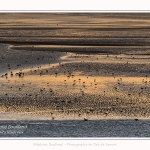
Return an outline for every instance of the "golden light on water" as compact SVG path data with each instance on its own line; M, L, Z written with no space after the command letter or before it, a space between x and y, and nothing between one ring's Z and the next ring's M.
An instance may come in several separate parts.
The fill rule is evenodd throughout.
M133 118L137 117L146 118L150 118L150 99L149 95L150 83L149 73L150 63L150 49L149 14L95 14L54 14L22 14L6 14L0 15L1 24L0 27L0 41L5 45L1 45L0 70L0 83L0 100L1 114L13 114L19 117L16 113L29 114L36 118L40 114L43 116L39 119L46 118L50 120L54 117L56 120L62 118L72 119L73 118L82 119L87 118L91 119L112 118Z
M53 112L57 118L61 118L62 115L64 119L68 119L74 116L75 119L80 119L79 114L87 117L86 113L89 111L88 116L89 118L96 119L105 117L110 118L131 117L135 115L135 114L132 114L133 107L138 110L142 106L145 110L149 109L149 100L147 99L148 89L145 89L145 87L149 88L150 84L149 78L143 77L109 76L89 76L81 75L85 72L75 72L69 76L61 74L51 75L39 75L34 74L34 71L29 71L25 70L25 76L21 78L17 77L11 77L7 80L4 78L0 80L4 83L2 84L4 90L1 90L1 95L8 93L7 97L20 97L20 101L25 101L22 103L26 103L27 99L30 99L30 105L24 105L22 111L26 113L27 108L31 110L27 114L42 114L44 118L51 112ZM9 111L17 112L17 108L11 108L11 104L14 102L10 102L10 107ZM145 117L139 112L136 111L136 116ZM6 109L3 108L2 109L5 113ZM126 110L130 110L129 112L124 112ZM42 106L42 102L43 103L47 104ZM76 105L81 102L80 106ZM37 105L41 105L40 109ZM142 94L139 96L138 92ZM121 110L121 113L117 112ZM55 66L57 69L58 65ZM28 75L27 73L31 73ZM92 97L89 95L93 95ZM121 116L118 114L122 114ZM147 105L143 104L146 103ZM131 114L129 113L131 111Z

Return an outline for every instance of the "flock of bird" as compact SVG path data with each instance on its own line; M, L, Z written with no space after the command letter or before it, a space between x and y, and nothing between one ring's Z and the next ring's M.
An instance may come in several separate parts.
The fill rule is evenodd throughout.
M70 54L66 60L61 60L62 62L54 65L49 63L47 67L43 66L33 67L31 69L27 70L20 69L19 71L11 71L2 75L1 80L4 89L1 92L0 100L1 108L4 111L10 112L13 111L19 112L38 113L49 113L52 120L54 120L57 115L62 114L65 116L73 115L84 119L82 120L86 121L91 117L116 117L150 117L150 92L149 94L150 85L149 70L145 73L147 65L146 64L145 70L136 64L132 64L132 60L128 60L118 64L118 56L114 56L111 59L109 55L106 55L105 59L111 62L109 63L103 63L101 59L101 55L81 54ZM124 60L123 58L119 58L119 62ZM137 76L140 71L142 75ZM131 56L132 57L135 61L135 56ZM36 59L44 59L43 57ZM8 64L8 68L11 66ZM138 81L135 79L138 78Z

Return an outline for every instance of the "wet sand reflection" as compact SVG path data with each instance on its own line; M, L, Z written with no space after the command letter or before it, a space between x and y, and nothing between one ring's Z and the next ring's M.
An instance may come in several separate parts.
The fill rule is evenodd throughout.
M35 68L23 70L24 76L18 76L14 75L13 78L10 73L7 79L1 77L0 80L2 81L0 95L1 113L8 113L6 112L18 113L20 112L25 114L36 115L42 115L48 119L84 119L119 118L146 118L150 117L150 97L149 93L150 85L150 78L144 73L139 76L134 76L136 73L136 71L140 71L144 68L139 68L139 63L134 60L134 62L131 62L131 73L124 70L118 74L109 71L109 68L106 68L112 64L115 66L112 70L116 67L119 73L120 69L118 69L119 63L111 62L111 58L108 59L109 64L106 63L102 64L102 60L98 64L96 59L98 55L90 55L91 62L86 60L87 56L86 54L78 55L70 53L61 59L66 63L60 63L35 69ZM73 62L73 56L83 57L84 62L79 62L76 58ZM103 60L109 56L99 55ZM150 64L149 63L145 66L145 71ZM126 60L127 59L132 56L126 56ZM71 56L72 63L69 61ZM101 67L105 64L108 66ZM94 67L88 68L89 65ZM94 70L98 67L98 71ZM124 63L127 65L125 59ZM98 73L103 71L103 73ZM112 59L114 59L113 55Z

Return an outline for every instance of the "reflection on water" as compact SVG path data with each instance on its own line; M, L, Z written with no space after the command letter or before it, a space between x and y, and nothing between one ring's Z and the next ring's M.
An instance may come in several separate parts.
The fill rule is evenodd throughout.
M61 14L23 14L19 13L11 14L6 14L0 15L1 24L0 25L0 43L12 45L0 45L0 99L0 112L2 119L13 118L35 118L40 117L40 119L80 119L121 118L150 118L150 80L149 76L150 72L150 28L149 30L150 16L148 13L105 13ZM21 112L21 116L15 115ZM29 115L28 117L23 115Z
M137 117L146 118L150 118L150 96L149 92L150 88L150 79L146 71L149 66L149 62L147 60L149 56L135 55L117 55L117 59L115 55L110 55L78 54L69 53L61 59L62 62L58 64L45 66L40 68L36 67L28 70L22 70L23 75L18 76L18 74L11 77L8 74L8 78L0 78L1 82L0 100L1 114L8 116L10 112L17 113L22 113L23 117L26 114L30 118L38 115L45 119L81 119L85 118L89 119L112 118L133 118ZM19 117L21 116L15 115Z

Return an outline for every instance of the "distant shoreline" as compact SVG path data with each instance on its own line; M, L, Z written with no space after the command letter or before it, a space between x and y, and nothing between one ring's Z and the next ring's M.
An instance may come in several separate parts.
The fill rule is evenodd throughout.
M93 53L108 54L124 54L131 55L129 54L142 55L150 55L150 46L144 46L146 47L140 46L141 47L137 46L138 47L134 46L101 46L77 46L59 45L26 45L12 45L8 48L14 50L19 50L36 51L50 51L65 52L82 53Z
M99 46L135 46L150 46L150 38L114 38L107 38L103 37L99 38L93 38L81 37L77 38L73 37L64 38L56 37L0 37L0 43L7 44L11 44L16 45L20 44L21 45L53 45L60 46L58 45L65 46L94 46L92 47Z

